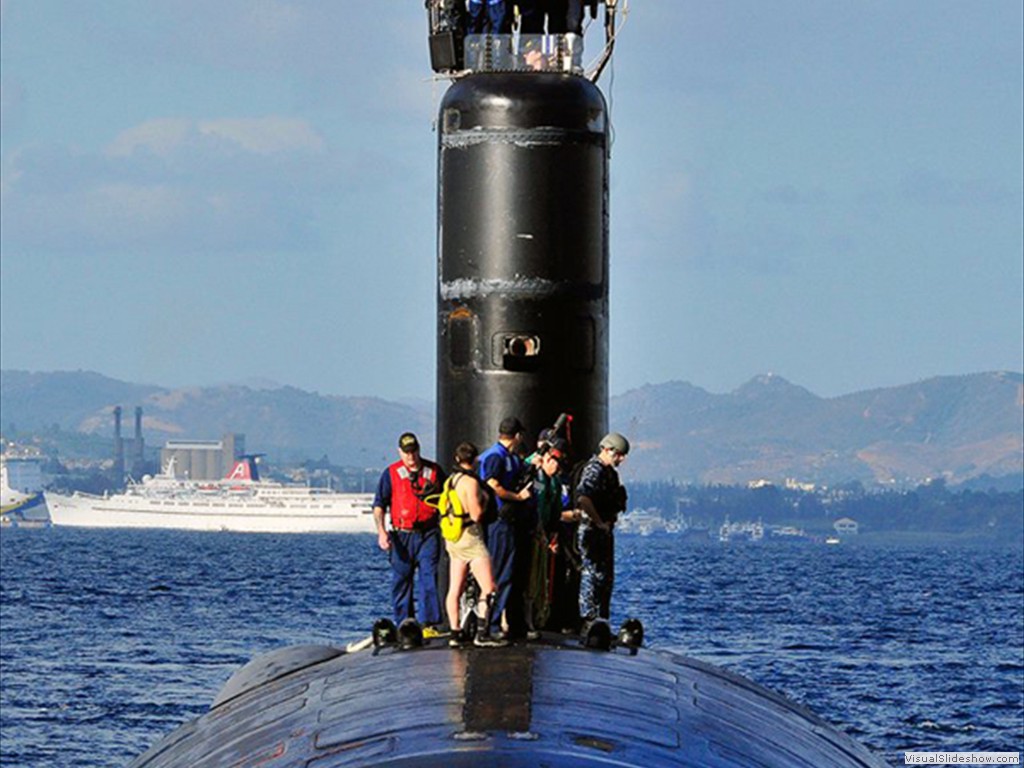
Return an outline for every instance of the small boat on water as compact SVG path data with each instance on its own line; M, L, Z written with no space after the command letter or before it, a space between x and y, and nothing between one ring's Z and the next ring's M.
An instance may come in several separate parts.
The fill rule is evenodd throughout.
M372 513L373 494L337 492L329 489L286 484L260 479L254 456L245 456L236 461L231 472L221 481L195 481L175 476L173 459L160 474L129 485L124 492L100 496L78 492L69 496L46 494L52 522L56 526L107 528L159 528L188 530L272 533L371 533L376 530Z
M46 527L50 525L50 521L43 493L25 494L19 494L15 491L16 497L12 498L5 495L0 506L0 526L7 527Z
M619 518L616 529L622 533L631 533L645 536L661 534L678 534L682 532L684 526L676 521L665 519L657 509L635 509Z
M768 533L769 540L774 542L797 543L804 543L821 541L814 536L807 533L804 529L793 526L773 526L769 525L765 527Z
M719 541L724 543L739 542L750 542L754 543L761 542L764 538L764 527L760 520L756 522L743 522L731 523L727 517L719 531Z
M39 460L30 458L11 458L5 455L0 458L0 527L46 527L51 523L44 494L38 490L40 476L38 466ZM32 480L27 487L22 476L20 483L11 481L11 468L10 463L15 467L30 468L31 472L19 472L14 474L31 476Z

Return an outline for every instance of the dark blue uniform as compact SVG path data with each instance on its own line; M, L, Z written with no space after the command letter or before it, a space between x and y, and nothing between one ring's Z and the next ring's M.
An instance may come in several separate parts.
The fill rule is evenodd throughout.
M511 18L507 7L506 0L470 0L468 5L469 19L469 26L468 30L470 34L507 34L511 32Z
M374 505L391 513L392 529L389 533L390 545L388 552L390 565L392 569L392 598L395 622L399 623L408 618L416 618L416 603L419 610L419 620L427 626L441 623L441 604L437 587L437 573L441 547L436 511L423 519L428 510L423 504L422 497L438 490L445 476L435 463L423 460L420 471L414 475L398 461L385 469L378 484ZM414 579L418 570L418 593L414 604Z
M516 574L515 564L518 539L522 538L520 530L528 521L529 510L525 505L497 499L498 518L487 523L484 528L485 539L490 556L496 591L496 596L491 616L491 632L495 635L501 628L501 615L509 606L509 597L512 592ZM493 477L504 489L511 491L515 490L524 472L524 463L521 457L512 453L498 441L479 457L480 478L485 482ZM516 600L512 603L517 609L522 600Z
M608 524L608 529L600 528L585 516L579 528L579 541L582 564L580 604L580 614L584 621L600 618L610 619L610 603L614 582L614 540L613 527L619 514L625 507L625 491L620 482L616 469L603 463L595 455L583 466L574 494L574 498L589 497L602 521Z
M521 34L543 34L545 30L545 14L547 17L547 34L563 34L567 33L582 34L582 26L584 6L582 0L522 0L518 3L521 15Z

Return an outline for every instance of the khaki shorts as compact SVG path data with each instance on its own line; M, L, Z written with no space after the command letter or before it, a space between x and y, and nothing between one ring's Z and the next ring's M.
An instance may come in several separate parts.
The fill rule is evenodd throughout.
M461 537L456 541L445 540L446 548L450 558L467 562L481 558L489 557L488 551L484 542L480 524L473 523L463 529Z

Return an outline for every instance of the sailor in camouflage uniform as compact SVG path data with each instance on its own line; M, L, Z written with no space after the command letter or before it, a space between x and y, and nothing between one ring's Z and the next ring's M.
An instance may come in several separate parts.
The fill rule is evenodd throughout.
M625 459L629 451L629 442L622 434L612 432L601 440L598 453L589 459L580 472L573 493L576 508L582 510L583 516L580 532L580 550L583 559L580 604L581 619L586 622L599 618L610 619L610 603L614 581L614 537L613 530L619 514L626 509L627 494L619 479L617 469Z

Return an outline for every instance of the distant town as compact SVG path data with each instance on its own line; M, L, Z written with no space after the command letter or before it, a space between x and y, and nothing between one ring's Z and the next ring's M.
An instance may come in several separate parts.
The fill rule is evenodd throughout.
M620 530L645 535L682 536L692 541L761 542L913 542L935 537L1020 544L1024 539L1024 374L998 371L960 376L942 376L910 384L824 399L775 375L758 376L729 394L715 394L681 381L644 386L610 399L609 424L629 435L634 447L623 473L631 497ZM393 460L395 436L410 428L423 438L429 454L434 428L432 403L396 403L374 398L323 395L290 387L260 388L230 385L180 390L122 382L90 371L39 372L0 370L0 394L3 404L2 436L8 481L28 492L109 494L165 470L173 457L175 476L197 481L218 480L240 454L259 455L260 474L267 480L350 493L373 492L382 468ZM577 445L578 459L592 448Z

